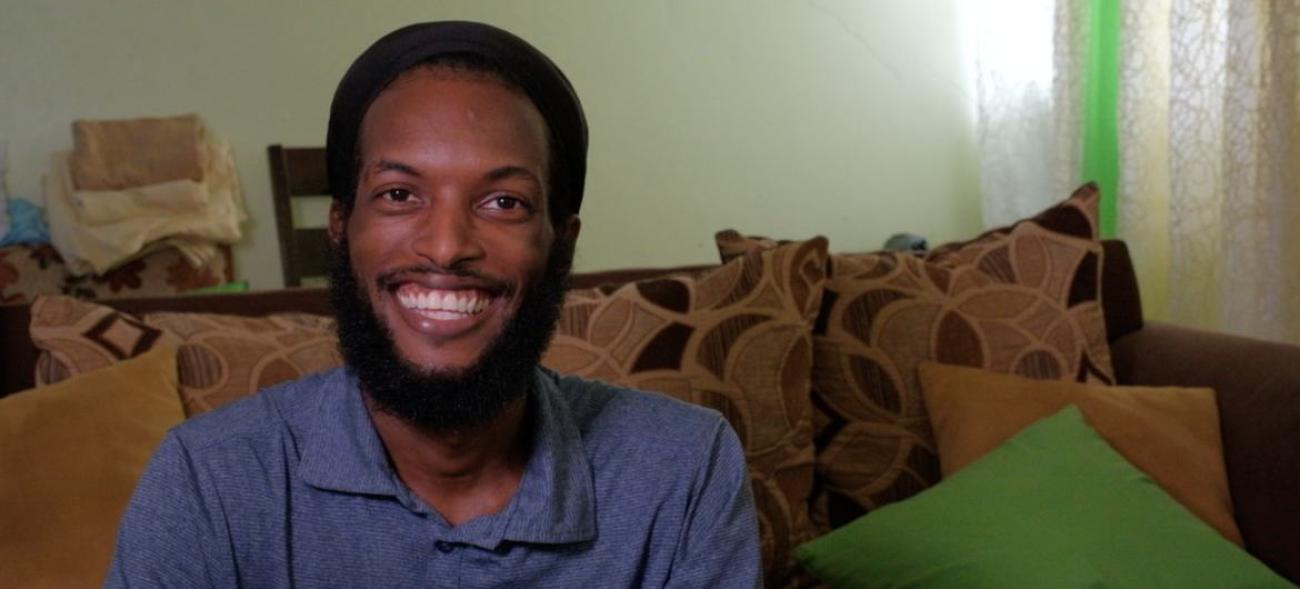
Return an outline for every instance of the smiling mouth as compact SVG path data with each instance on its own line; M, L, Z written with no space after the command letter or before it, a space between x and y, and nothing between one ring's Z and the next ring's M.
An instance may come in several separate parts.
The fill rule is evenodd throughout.
M450 320L461 319L480 314L489 306L493 298L488 292L477 289L432 289L409 283L397 288L396 297L401 306L428 318L438 320Z

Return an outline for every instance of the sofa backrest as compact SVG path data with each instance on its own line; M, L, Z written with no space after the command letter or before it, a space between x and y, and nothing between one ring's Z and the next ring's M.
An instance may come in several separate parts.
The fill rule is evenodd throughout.
M327 291L322 288L300 288L267 291L146 298L128 298L103 301L102 304L133 314L162 311L218 313L249 316L260 316L284 312L301 312L325 315L331 314ZM1126 245L1120 240L1103 241L1104 255L1102 283L1103 301L1108 337L1112 341L1142 327L1143 321L1136 278ZM30 304L0 306L0 355L3 365L0 375L0 396L34 387L34 373L38 352L29 336ZM617 284L679 272L696 272L714 267L708 264L667 268L633 268L573 274L571 288L590 288L605 284Z

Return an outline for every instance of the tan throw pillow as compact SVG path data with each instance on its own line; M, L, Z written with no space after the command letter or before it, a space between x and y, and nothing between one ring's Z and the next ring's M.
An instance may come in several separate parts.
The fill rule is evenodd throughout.
M159 347L141 356L58 384L17 393L0 401L0 587L96 587L102 583L112 556L116 528L140 475L166 431L184 419L179 398L174 348Z
M681 275L611 287L570 292L555 337L542 362L552 369L641 389L657 391L720 411L733 426L745 448L758 509L765 571L769 586L781 586L792 571L791 548L814 537L806 509L813 476L813 452L810 413L811 323L820 304L828 244L823 237L751 254L699 275Z
M178 369L183 402L187 417L202 413L271 385L342 365L331 318L301 313L274 314L262 318L215 314L159 312L138 317L104 306L63 296L40 297L32 306L31 337L42 353L37 362L36 383L47 384L139 355L159 343L177 347Z
M878 506L910 497L938 481L940 471L914 367L927 359L1044 379L1113 383L1100 296L1101 245L1096 237L1098 192L1089 184L1058 205L1033 218L962 243L945 245L926 255L898 252L833 255L821 311L814 329L813 393L818 481L810 511L818 527L839 527ZM746 240L730 231L718 234L719 249L725 254L763 249L772 240Z
M1047 382L963 367L924 363L917 369L937 446L944 478L951 475L1007 441L1027 426L1070 405L1077 405L1090 425L1123 456L1154 479L1169 494L1228 539L1241 546L1243 540L1234 519L1219 428L1219 415L1213 389L1201 388L1112 387L1063 382Z

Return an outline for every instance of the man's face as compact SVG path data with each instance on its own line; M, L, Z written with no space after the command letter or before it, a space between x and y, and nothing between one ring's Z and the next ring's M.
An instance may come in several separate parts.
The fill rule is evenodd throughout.
M346 218L337 208L331 212L331 232L336 240L346 235L352 269L378 320L388 329L396 353L414 368L431 373L454 374L468 369L503 331L541 275L556 237L547 213L549 177L546 125L528 98L496 80L479 75L417 69L402 76L377 97L363 119L360 131L360 166L353 210Z

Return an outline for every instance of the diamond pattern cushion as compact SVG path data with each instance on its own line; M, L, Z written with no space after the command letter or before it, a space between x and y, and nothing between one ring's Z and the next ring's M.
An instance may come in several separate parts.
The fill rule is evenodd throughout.
M286 313L257 318L201 313L153 313L138 317L108 307L64 296L39 297L32 307L31 336L42 352L37 364L36 382L41 386L137 356L159 344L177 347L178 369L183 403L187 417L202 413L271 385L342 365L331 319L310 314Z

